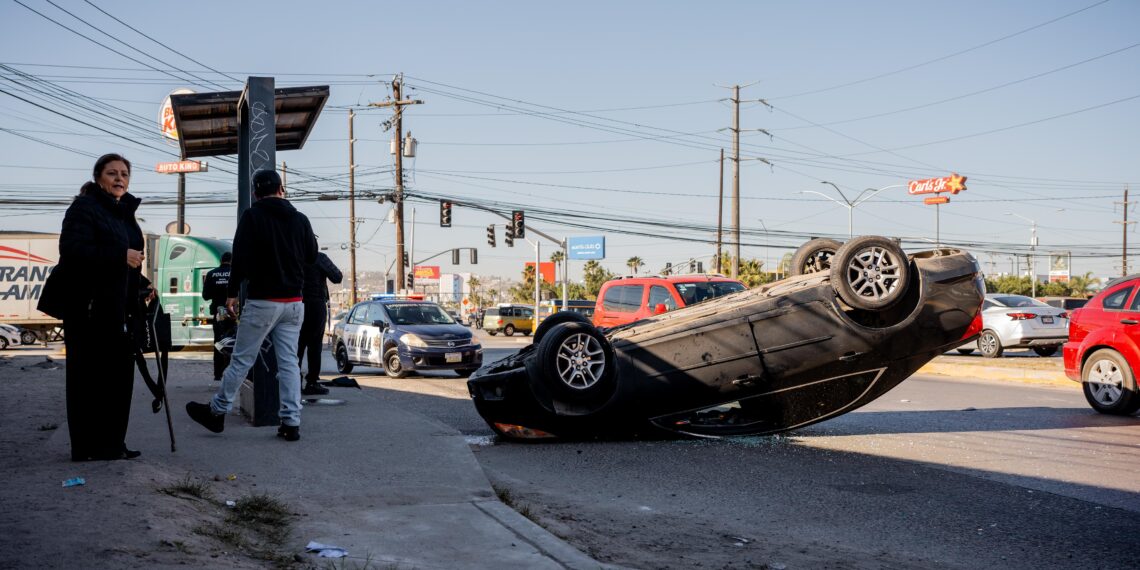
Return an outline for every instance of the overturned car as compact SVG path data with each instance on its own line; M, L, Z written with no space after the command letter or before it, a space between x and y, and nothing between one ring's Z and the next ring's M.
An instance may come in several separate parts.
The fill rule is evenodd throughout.
M795 254L797 276L610 329L598 329L574 313L558 313L546 319L535 332L533 344L511 356L483 367L469 378L468 389L478 411L496 433L508 439L653 437L683 435L709 437L776 433L822 421L865 405L890 390L934 357L975 337L980 331L984 284L976 259L964 250L940 248L907 256L895 241L877 236L861 236L841 245L831 240L812 240Z

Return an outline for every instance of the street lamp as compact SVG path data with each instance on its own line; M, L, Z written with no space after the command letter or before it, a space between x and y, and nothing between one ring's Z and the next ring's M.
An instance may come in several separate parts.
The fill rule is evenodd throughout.
M1036 230L1037 225L1035 220L1029 218L1013 212L1005 212L1005 215L1015 216L1031 223L1031 235L1029 261L1031 284L1031 296L1036 297L1035 251L1038 240Z
M853 200L849 200L838 186L828 181L822 181L819 183L831 185L839 194L843 200L842 202L820 192L808 190L802 191L799 193L809 193L819 195L849 209L849 237L853 237L853 211L855 207L864 202L878 193L887 189L902 187L905 185L892 185L883 187L878 189L866 188Z

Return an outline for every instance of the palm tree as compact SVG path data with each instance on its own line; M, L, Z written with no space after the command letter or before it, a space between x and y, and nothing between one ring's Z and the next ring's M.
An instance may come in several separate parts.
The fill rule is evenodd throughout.
M635 256L628 259L626 263L631 271L631 276L636 275L638 269L645 265L643 260L639 257Z
M562 274L559 270L560 264L565 261L565 253L561 250L557 250L552 253L550 257L550 261L554 263L556 270L555 283L561 280L561 276Z

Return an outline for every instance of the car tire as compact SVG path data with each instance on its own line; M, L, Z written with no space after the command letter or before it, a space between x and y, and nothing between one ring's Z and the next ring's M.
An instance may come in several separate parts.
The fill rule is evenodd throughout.
M539 343L548 331L556 325L566 322L579 322L587 324L592 324L589 318L579 313L571 311L563 311L554 314L542 321L537 328L534 333L533 343Z
M973 348L959 348L955 350L960 354L963 355L969 355L973 353L975 349Z
M338 372L345 374L350 374L353 370L353 364L349 360L347 350L343 344L337 347L334 355Z
M802 275L828 271L831 266L831 260L842 245L839 241L827 238L815 238L800 246L793 254L789 271L792 276Z
M30 345L35 343L38 339L37 335L34 331L26 330L22 331L20 335L21 343L25 345Z
M509 337L514 335L515 329L513 325L508 324L504 327L503 332L504 335Z
M385 373L392 378L402 378L407 376L407 372L402 365L399 356L398 350L395 346L384 351L383 362Z
M848 305L857 309L879 311L887 309L899 302L904 296L911 281L910 263L905 253L895 241L879 236L860 236L842 245L831 260L830 277L832 285L842 300Z
M1136 380L1132 369L1120 353L1111 349L1099 349L1090 356L1082 367L1081 377L1083 391L1090 406L1098 412L1113 415L1129 415L1140 409L1140 396L1137 392Z
M557 324L545 333L538 344L536 355L544 384L555 398L577 404L602 402L612 394L616 385L614 352L608 341L596 328L589 324L571 321Z
M1049 357L1055 355L1058 351L1059 347L1055 345L1051 346L1038 346L1032 347L1032 350L1038 355L1042 357Z
M487 331L490 336L496 336L497 332L498 331L491 331L489 330Z
M463 377L468 377L472 374L476 372L479 368L467 368L465 369L456 369L455 371L458 376Z
M1001 356L1004 351L1001 341L997 334L993 331L988 329L982 331L978 339L978 347L984 357L989 358L996 358Z
M8 348L9 344L7 339L0 337L0 350L4 350Z

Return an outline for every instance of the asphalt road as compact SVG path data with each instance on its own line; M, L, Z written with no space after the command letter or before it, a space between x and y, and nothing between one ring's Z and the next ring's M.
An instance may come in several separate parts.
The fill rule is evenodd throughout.
M534 444L491 443L490 432L469 403L463 379L445 374L394 380L364 368L353 376L406 408L431 416L471 436L478 459L496 486L509 490L517 507L598 560L633 567L701 566L706 568L771 567L908 568L1133 568L1137 555L1134 537L1140 516L1140 419L1099 416L1087 406L1077 385L1057 387L1008 382L915 377L861 410L786 435L714 441L671 441ZM484 338L488 361L505 356L530 340Z

